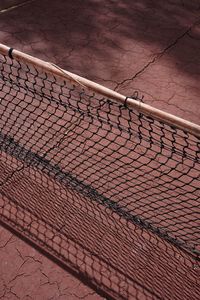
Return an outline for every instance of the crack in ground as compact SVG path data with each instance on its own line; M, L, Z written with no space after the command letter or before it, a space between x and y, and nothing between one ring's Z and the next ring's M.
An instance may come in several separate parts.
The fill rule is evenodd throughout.
M16 293L12 291L13 286L9 288L9 292L7 293L6 291L6 294L10 294L14 295L17 299L21 299L20 298ZM11 299L11 298L10 297L10 299Z
M10 280L9 280L8 284L9 284L14 281L19 277L25 276L23 277L28 277L29 275L25 273L21 273L19 274L18 274L15 276Z
M10 11L23 6L36 1L38 0L28 0L26 1L25 1L21 3L10 6L5 8L1 10L0 9L0 14L2 14L6 12Z
M21 299L20 298L12 289L16 286L10 284L15 282L14 281L20 277L28 277L32 275L30 275L25 273L22 273L18 274L12 278L12 279L8 281L8 284L4 284L4 292L3 296L1 297L0 298L1 299L3 297L4 300L4 298L7 294L11 294L15 296L17 299Z
M35 256L31 256L28 255L24 257L27 258L26 261L30 260L30 259L34 261L36 263L42 264L42 262L34 257Z
M13 235L11 235L7 241L1 246L0 245L0 249L3 249L4 248L9 244L13 237Z
M28 262L30 263L30 258L34 260L33 261L36 263L38 263L42 264L42 262L30 256L25 256L26 259L24 259L21 257L23 259L23 263L19 266L18 271ZM41 270L39 267L35 272L38 270L40 270L41 272Z
M23 256L17 247L15 247L16 251L17 251L20 258L24 261L24 257Z
M0 184L0 187L3 188L5 184L11 180L14 176L15 174L28 168L30 167L28 166L22 165L21 167L17 168L10 173Z
M45 282L40 284L40 286L45 286L43 285L49 284L51 286L52 285L56 285L59 292L60 290L60 285L59 287L60 282L56 281L56 280L51 282L49 276L47 275L42 271L41 270L41 274L48 280Z
M10 294L14 296L16 297L14 298L20 299L20 297L12 290L14 287L13 285L9 286L9 285L19 277L23 276L25 277L30 276L25 274L26 273L20 273L22 274L18 274L9 281L8 284L5 284L5 281L3 284L3 293L1 297L0 295L0 299L5 299L5 297L9 299L11 299L10 296L7 296Z
M68 294L64 293L62 293L66 290L65 288L62 292L61 289L60 285L62 283L60 282L59 282L55 280L56 281L51 281L48 275L45 274L44 271L43 271L40 269L41 274L48 280L43 283L42 284L40 279L40 286L48 285L53 286L51 285L56 285L59 295L59 297L64 296L69 294L67 293ZM51 299L55 299L55 295L50 298L49 299L49 300Z
M143 73L149 66L153 64L159 59L168 51L172 48L183 38L187 35L188 35L191 30L197 25L198 25L199 21L199 17L185 32L180 35L171 43L160 52L157 54L137 72L130 78L126 79L125 79L119 83L117 83L116 88L115 86L114 91L118 91L116 90L125 83L133 80Z

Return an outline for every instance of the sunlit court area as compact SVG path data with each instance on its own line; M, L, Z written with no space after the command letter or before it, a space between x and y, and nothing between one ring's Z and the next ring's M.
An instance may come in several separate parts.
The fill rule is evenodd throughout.
M115 300L195 300L200 299L200 66L200 1L178 0L157 1L151 0L72 0L0 0L0 299L66 300Z

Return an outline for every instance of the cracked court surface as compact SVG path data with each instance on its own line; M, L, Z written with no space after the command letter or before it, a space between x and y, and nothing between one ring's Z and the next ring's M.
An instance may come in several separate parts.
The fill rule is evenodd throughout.
M136 89L144 98L144 102L199 124L200 108L199 94L200 54L200 1L173 0L169 1L150 1L146 0L130 1L97 1L93 0L79 1L36 1L3 1L0 5L0 39L2 43L43 59L57 64L61 67L95 81L122 93L131 96ZM0 239L1 270L0 280L1 299L103 299L90 289L13 235L2 227Z

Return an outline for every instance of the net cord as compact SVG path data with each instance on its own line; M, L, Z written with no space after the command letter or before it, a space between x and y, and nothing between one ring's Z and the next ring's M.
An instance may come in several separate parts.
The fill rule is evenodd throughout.
M183 130L184 132L192 134L200 138L200 125L191 122L164 111L160 110L140 101L125 96L117 92L112 90L92 81L70 72L63 69L52 63L46 62L42 60L2 44L0 44L0 53L3 55L8 56L12 59L16 59L25 63L29 63L45 72L55 75L63 79L67 79L74 84L80 86L84 89L88 89L98 93L121 104L126 104L130 108L134 109L143 114L147 116L169 125L170 126Z

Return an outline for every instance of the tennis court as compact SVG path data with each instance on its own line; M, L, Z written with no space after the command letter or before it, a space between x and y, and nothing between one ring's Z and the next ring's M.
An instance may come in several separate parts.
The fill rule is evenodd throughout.
M94 288L108 297L116 299L196 299L200 296L199 275L199 175L200 171L199 154L199 126L153 108L144 103L138 94L128 97L107 89L72 73L64 71L55 65L36 59L9 47L1 45L1 132L0 139L1 161L1 220L2 224L39 249L58 263L89 281Z

